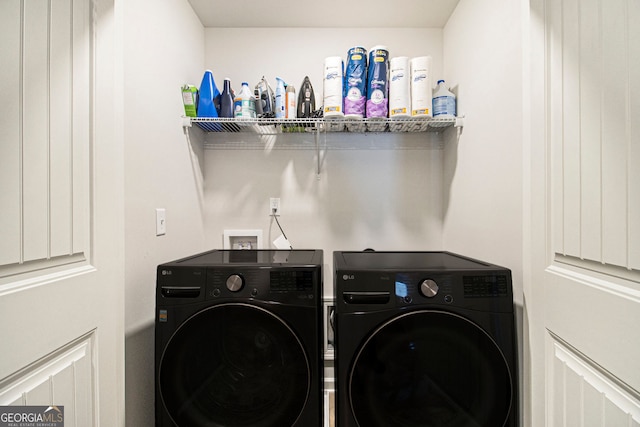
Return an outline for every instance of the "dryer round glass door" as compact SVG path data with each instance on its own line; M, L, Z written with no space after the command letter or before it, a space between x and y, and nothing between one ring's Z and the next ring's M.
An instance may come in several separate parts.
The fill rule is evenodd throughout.
M512 398L511 378L506 360L495 342L477 325L459 315L436 311L416 311L399 316L382 325L366 340L357 353L350 371L349 394L353 415L360 427L420 427L503 426L507 420Z
M239 427L243 426L268 427L293 425L304 407L310 388L310 371L309 362L301 343L295 334L284 321L272 313L259 307L243 304L222 304L201 311L182 324L169 341L162 356L159 371L159 387L163 405L177 426Z

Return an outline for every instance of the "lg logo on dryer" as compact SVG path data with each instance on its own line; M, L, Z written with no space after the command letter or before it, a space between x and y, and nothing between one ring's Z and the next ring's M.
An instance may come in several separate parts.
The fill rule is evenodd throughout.
M356 278L357 277L353 274L343 274L342 279L345 281L351 280L355 280ZM385 274L378 277L381 280L390 280L393 278L390 276Z

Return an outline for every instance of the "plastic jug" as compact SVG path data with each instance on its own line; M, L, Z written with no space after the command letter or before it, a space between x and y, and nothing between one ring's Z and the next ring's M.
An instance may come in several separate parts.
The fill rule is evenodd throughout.
M247 82L242 82L242 88L239 94L236 96L234 104L234 118L256 118L256 114L255 99L253 95L250 90Z
M438 80L438 84L434 91L432 104L433 110L433 118L454 118L456 114L456 99L454 94L447 89L444 80Z
M217 106L215 105L219 103L220 92L216 86L211 70L206 70L203 76L199 91L199 96L197 112L198 117L218 117Z

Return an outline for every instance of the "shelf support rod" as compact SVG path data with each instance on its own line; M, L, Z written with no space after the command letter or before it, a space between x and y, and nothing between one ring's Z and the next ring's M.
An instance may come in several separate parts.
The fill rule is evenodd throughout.
M320 180L320 166L321 168L320 156L319 141L320 123L316 121L316 128L314 134L316 149L317 164L316 167L317 176L317 180Z

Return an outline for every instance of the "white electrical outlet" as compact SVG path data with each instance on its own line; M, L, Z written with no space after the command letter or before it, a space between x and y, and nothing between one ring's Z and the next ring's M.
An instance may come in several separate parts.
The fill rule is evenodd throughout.
M272 216L272 215L279 216L280 214L280 198L270 198L270 202L269 215Z

